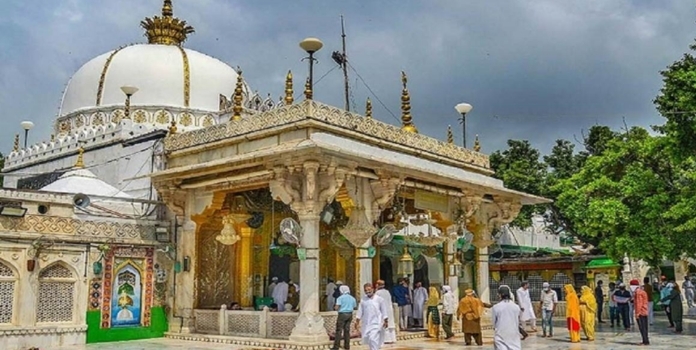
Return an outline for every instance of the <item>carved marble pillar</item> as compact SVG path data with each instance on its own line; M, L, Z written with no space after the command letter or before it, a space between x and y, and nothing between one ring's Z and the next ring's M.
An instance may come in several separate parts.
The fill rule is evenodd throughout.
M356 281L356 285L353 291L353 295L359 300L363 289L362 287L367 283L372 283L373 279L373 272L372 259L373 258L369 257L368 250L372 245L371 242L366 242L360 249L356 249Z
M203 212L207 206L211 204L213 198L212 194L188 192L176 190L173 203L179 203L178 198L184 198L180 206L173 208L181 225L177 232L177 261L181 264L182 268L180 272L176 273L174 315L175 319L170 323L171 331L178 332L180 328L182 333L194 332L193 311L196 301L196 272L197 266L196 251L196 235L199 224L196 220L202 220L195 215ZM188 265L188 271L184 268Z
M179 262L181 267L180 272L176 272L175 289L176 287L175 300L175 317L181 317L182 325L179 325L179 319L169 323L171 328L170 331L178 332L180 328L181 333L191 333L194 329L193 310L195 306L196 295L195 276L194 272L196 261L195 257L196 247L196 223L187 217L184 222L178 233L177 262ZM184 271L184 261L186 258L188 262L189 271Z
M318 161L305 161L301 166L283 167L274 168L275 178L268 183L274 198L279 198L293 209L297 213L298 219L303 231L300 247L306 250L306 258L300 261L300 313L290 336L291 341L306 343L316 343L328 341L328 336L324 327L324 319L319 315L320 305L320 256L319 252L320 236L320 214L325 205L331 202L338 190L342 185L346 172L331 166L322 166Z
M304 231L301 244L302 248L306 249L306 260L300 260L300 309L301 313L291 334L290 341L309 342L319 342L328 340L328 336L324 328L323 319L319 314L320 291L319 246L319 232L320 218L317 213L303 212L305 213L298 213L299 224L303 227Z
M448 275L447 282L451 288L453 293L457 298L458 301L460 297L459 286L459 275L453 273L453 265L456 258L456 241L447 240L444 244L446 258L445 270L447 277Z
M489 270L489 254L488 247L484 247L482 248L476 248L476 289L477 293L482 301L486 303L490 303L490 298L489 281L490 277Z

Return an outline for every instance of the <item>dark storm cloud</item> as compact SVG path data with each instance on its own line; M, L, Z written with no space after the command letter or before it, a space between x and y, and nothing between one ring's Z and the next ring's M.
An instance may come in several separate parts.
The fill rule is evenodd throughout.
M242 68L248 82L262 93L271 93L275 100L281 94L286 70L293 69L298 93L307 70L297 43L306 36L319 36L326 45L318 54L317 78L334 68L330 53L341 48L339 14L346 16L349 59L353 67L394 114L399 118L400 70L408 72L414 120L422 133L444 140L447 124L452 124L459 143L462 137L453 106L462 101L475 105L468 119L469 145L479 133L486 153L505 147L507 138L528 139L545 152L557 138L569 139L595 124L606 124L616 128L623 126L623 117L629 125L647 126L662 123L651 102L661 86L659 71L685 53L696 32L693 1L603 1L561 2L556 0L479 2L458 0L444 1L284 1L174 0L175 14L191 23L197 30L185 45ZM74 71L90 58L124 44L144 41L138 23L143 17L157 14L162 3L158 0L83 1L42 1L40 6L18 0L0 3L0 64L1 148L6 154L22 119L32 120L38 124L31 141L47 140L63 88ZM335 69L316 85L315 99L343 107L342 75ZM354 109L363 112L365 99L371 94L352 70L350 76ZM372 97L376 118L394 124L398 121Z

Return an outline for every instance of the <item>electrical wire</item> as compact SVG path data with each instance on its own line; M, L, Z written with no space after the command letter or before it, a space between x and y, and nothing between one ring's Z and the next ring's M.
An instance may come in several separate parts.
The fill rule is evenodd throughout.
M313 88L317 86L323 79L340 66L337 65L328 71L313 83ZM295 100L299 99L304 93L304 89L303 91L298 92L294 98L295 98Z
M369 90L372 95L379 103L384 109L388 111L391 115L397 122L401 123L401 120L388 108L370 87L362 77L353 66L349 63L347 64L356 75L363 84Z

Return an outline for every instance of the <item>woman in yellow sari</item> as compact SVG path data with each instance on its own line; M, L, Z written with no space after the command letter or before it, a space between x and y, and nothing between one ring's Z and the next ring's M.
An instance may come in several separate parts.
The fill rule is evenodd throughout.
M439 340L440 318L438 307L440 300L439 294L436 287L429 287L429 296L426 305L427 310L426 315L427 322L428 328L428 337L435 338Z
M580 317L583 330L586 336L588 341L595 341L595 321L597 310L597 304L596 299L592 290L587 286L583 286L581 291L580 304Z
M570 339L572 343L580 342L580 306L579 299L577 295L573 286L569 284L564 286L566 305L566 310L567 326L570 335Z

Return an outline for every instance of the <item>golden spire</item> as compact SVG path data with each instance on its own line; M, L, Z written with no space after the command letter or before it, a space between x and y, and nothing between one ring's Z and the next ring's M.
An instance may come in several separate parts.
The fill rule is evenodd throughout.
M451 125L448 125L447 136L447 143L449 144L453 144L454 142L454 138L452 130Z
M145 34L148 38L148 43L153 44L174 45L181 46L186 40L188 35L195 32L194 28L189 25L184 21L177 18L173 17L173 8L171 0L164 0L162 11L162 17L154 16L151 18L148 17L141 21L141 27L145 30Z
M481 148L480 142L479 140L478 133L475 138L474 147L474 151L479 152L480 152Z
M292 105L294 101L294 96L293 98L294 93L293 86L293 77L291 71L289 70L286 77L285 90L285 94L284 103L287 107L287 105Z
M372 103L369 97L368 96L366 103L366 108L365 117L370 118L372 118Z
M169 131L169 135L172 135L177 133L177 125L176 120L172 120L170 124Z
M19 138L20 138L19 134L16 134L14 140L14 142L13 151L18 152L20 148L19 147L19 142L20 144Z
M84 158L83 160L84 149L81 145L78 150L78 155L74 168L84 168Z
M241 68L237 70L238 77L237 75L237 81L233 97L233 113L232 120L237 121L242 120L241 113L243 109L242 105L243 97L243 81Z
M402 130L409 132L418 133L416 126L412 122L412 118L410 112L411 109L409 92L407 86L407 78L406 73L402 71L402 81L403 87L401 100L402 102L401 110L402 108Z
M305 98L309 100L311 100L313 96L313 93L311 87L309 78L307 78L305 85L305 91L304 89Z

